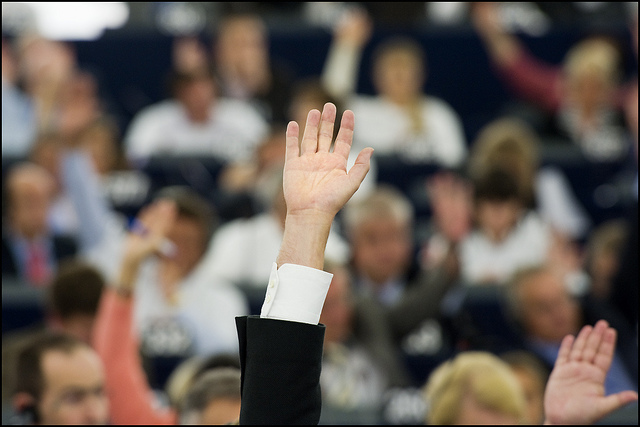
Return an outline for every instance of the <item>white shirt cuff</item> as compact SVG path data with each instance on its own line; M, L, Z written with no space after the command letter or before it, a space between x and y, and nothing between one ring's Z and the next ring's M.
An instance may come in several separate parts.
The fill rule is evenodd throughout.
M278 269L277 264L273 263L265 298L261 311L260 317L312 324L318 324L322 309L333 275L327 272L313 268L294 264L284 264Z

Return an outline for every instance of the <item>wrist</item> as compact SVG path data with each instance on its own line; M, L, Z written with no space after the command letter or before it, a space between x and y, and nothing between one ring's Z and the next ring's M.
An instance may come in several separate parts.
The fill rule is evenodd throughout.
M292 215L288 214L285 223L285 227L280 251L276 262L279 267L287 263L301 265L323 270L324 264L324 253L333 217L332 215Z

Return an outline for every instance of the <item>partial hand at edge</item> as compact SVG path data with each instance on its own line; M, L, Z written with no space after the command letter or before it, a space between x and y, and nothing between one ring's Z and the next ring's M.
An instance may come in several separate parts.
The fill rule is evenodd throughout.
M545 417L545 424L592 424L607 415L638 398L637 392L625 391L606 396L604 394L604 381L613 359L617 332L602 319L593 326L584 326L576 337L569 335L563 339L555 364L548 381L544 397Z

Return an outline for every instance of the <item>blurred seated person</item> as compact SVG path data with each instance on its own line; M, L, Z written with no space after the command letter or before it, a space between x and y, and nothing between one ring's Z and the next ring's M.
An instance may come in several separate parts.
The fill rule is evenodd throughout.
M323 405L347 412L361 410L381 413L384 393L394 387L405 387L411 384L401 354L385 321L383 312L374 310L369 306L360 304L358 296L354 294L348 269L340 264L325 261L324 270L334 275L327 293L320 317L320 322L326 326L322 367L320 382L323 398Z
M514 175L497 166L483 171L483 175L473 178L473 228L459 244L459 254L461 279L466 286L486 284L504 284L513 272L519 268L546 261L553 239L551 229L540 217L536 211L526 207L526 203Z
M383 306L389 306L395 303L407 288L411 269L414 265L413 243L414 209L408 198L393 186L379 185L371 194L356 203L347 204L343 213L344 230L351 248L351 270L353 277L353 283L357 293L372 294Z
M556 233L560 233L572 241L583 241L592 227L592 219L575 195L571 185L561 168L550 165L540 165L540 152L544 148L537 133L527 122L514 117L504 116L493 120L481 128L472 146L469 158L469 174L472 178L480 175L487 169L497 165L510 171L518 184L527 208L536 210L543 219L549 223Z
M526 421L527 416L524 392L518 380L508 364L490 352L469 351L460 353L453 358L444 362L433 371L424 386L424 397L427 403L426 424L435 425L446 425L485 424L491 425L504 424L520 424Z
M17 354L21 345L44 331L49 331L65 333L88 344L92 343L93 328L100 300L105 283L100 273L92 266L76 257L62 262L45 295L44 317L41 321L27 327L7 332L2 336L3 382L3 396L5 390L11 390L16 380L16 371L15 366Z
M486 48L491 62L497 72L517 97L532 106L539 117L531 118L531 114L527 113L529 119L542 137L564 140L579 148L586 158L596 162L620 160L627 155L630 147L625 137L625 125L622 109L623 90L620 85L622 71L621 52L615 41L609 37L596 35L587 37L573 45L563 58L561 65L548 64L532 55L520 40L505 29L501 20L499 3L493 2L473 4L472 13L474 26Z
M593 323L593 319L606 319L618 332L618 341L616 353L604 384L606 396L623 390L638 390L637 370L638 350L635 332L615 310L600 301L594 301L588 297L578 298L571 294L562 274L552 267L542 265L523 268L514 273L507 287L507 313L514 322L524 342L524 348L532 351L551 368L558 355L558 350L563 339L567 334L576 335L583 325Z
M30 162L25 162L13 166L7 174L4 184L5 195L3 229L2 275L19 278L26 284L38 287L48 286L59 264L63 259L75 256L79 249L78 242L74 237L54 232L49 223L49 215L54 194L55 178L43 168Z
M221 97L239 100L252 106L266 122L278 126L286 126L289 119L288 109L293 91L293 83L296 79L293 68L272 58L269 48L269 30L262 16L258 13L247 11L232 11L223 15L217 25L212 42L212 59ZM307 120L302 120L301 125Z
M268 124L247 102L221 97L218 92L212 70L208 66L187 71L172 70L170 79L171 97L142 109L135 115L124 135L124 145L127 158L136 165L152 156L212 156L226 162L246 161L252 157L255 149L268 133Z
M26 424L55 425L84 425L88 424L103 425L110 423L109 411L110 403L105 391L105 376L104 367L98 354L85 342L71 335L60 332L44 331L23 344L17 356L16 373L17 380L12 395L13 406L21 423Z
M148 254L135 277L135 290L134 327L146 356L159 355L185 357L195 354L206 354L222 351L237 351L236 331L233 319L236 314L248 312L247 301L242 293L230 285L216 282L216 278L209 274L204 256L208 244L218 225L217 212L210 202L188 187L166 187L159 191L153 198L168 198L174 202L176 211L166 235L162 252ZM124 247L129 229L141 234L145 234L145 228L135 221L125 225L99 188L96 172L88 154L82 150L68 149L62 158L64 183L78 213L82 228L93 229L97 242L82 255L99 269L109 283L113 283L122 267Z
M114 424L176 424L178 420L176 404L181 405L184 401L172 402L170 407L158 406L152 398L152 387L145 373L141 356L144 352L144 328L136 327L136 318L139 314L138 308L141 303L162 303L157 296L151 299L149 294L140 293L138 286L143 285L138 278L148 259L155 254L159 254L168 232L175 226L178 210L175 200L161 198L142 209L137 218L147 231L141 234L132 231L127 233L123 251L123 259L115 280L104 291L97 316L93 343L105 366L106 390L111 402L111 415ZM177 312L180 302L175 299L165 311L164 317L171 315L183 322L174 326L166 322L158 324L157 337L145 337L152 341L165 340L174 341L168 349L160 349L160 355L171 352L171 346L198 345L197 354L202 355L211 355L223 352L237 353L223 335L228 332L228 324L234 324L234 313L245 313L233 305L236 301L228 297L237 295L225 291L219 284L219 289L193 288L183 304L187 308ZM199 335L196 343L185 342L185 337L175 339L176 328L194 328ZM191 402L201 411L208 411L207 402ZM232 421L239 416L239 404L231 407L237 411L226 421ZM195 408L189 407L186 416L194 417L201 414L192 414ZM222 410L227 411L229 406L223 403ZM200 303L194 304L196 298L200 299ZM163 298L172 298L166 293ZM141 330L143 334L138 334L136 330ZM207 314L204 310L215 312ZM160 329L166 327L163 334ZM149 301L141 301L145 297ZM203 343L207 339L211 343Z
M372 80L375 90L375 95L358 94L356 89L361 55L372 34L372 23L366 12L355 9L346 12L336 28L322 74L322 83L329 93L354 112L358 118L355 126L354 147L372 146L378 155L396 155L405 161L431 163L448 167L460 166L467 156L466 138L461 119L457 113L446 101L423 93L428 73L424 49L416 40L403 36L392 36L375 47L371 68Z
M374 310L382 310L390 327L396 344L400 345L405 337L418 328L423 321L430 319L437 320L440 316L441 302L449 290L453 288L456 282L455 269L450 269L445 263L431 270L421 270L417 264L414 252L414 211L412 205L406 196L394 187L381 185L360 199L351 201L345 206L343 220L345 233L350 249L350 260L348 264L354 293L362 304L370 304Z
M526 414L524 423L534 425L542 425L545 419L544 408L544 394L550 372L546 364L537 356L531 352L523 350L513 350L499 354L500 359L508 364L515 374L521 385L524 392L526 406L525 409Z

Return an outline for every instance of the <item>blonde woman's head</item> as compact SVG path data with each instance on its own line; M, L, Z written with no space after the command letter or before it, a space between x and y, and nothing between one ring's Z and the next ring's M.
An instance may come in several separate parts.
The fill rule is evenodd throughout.
M427 424L455 425L464 424L516 424L521 423L525 414L525 398L521 385L509 365L491 353L479 351L462 352L454 358L443 363L433 371L423 389L428 408L426 418Z

